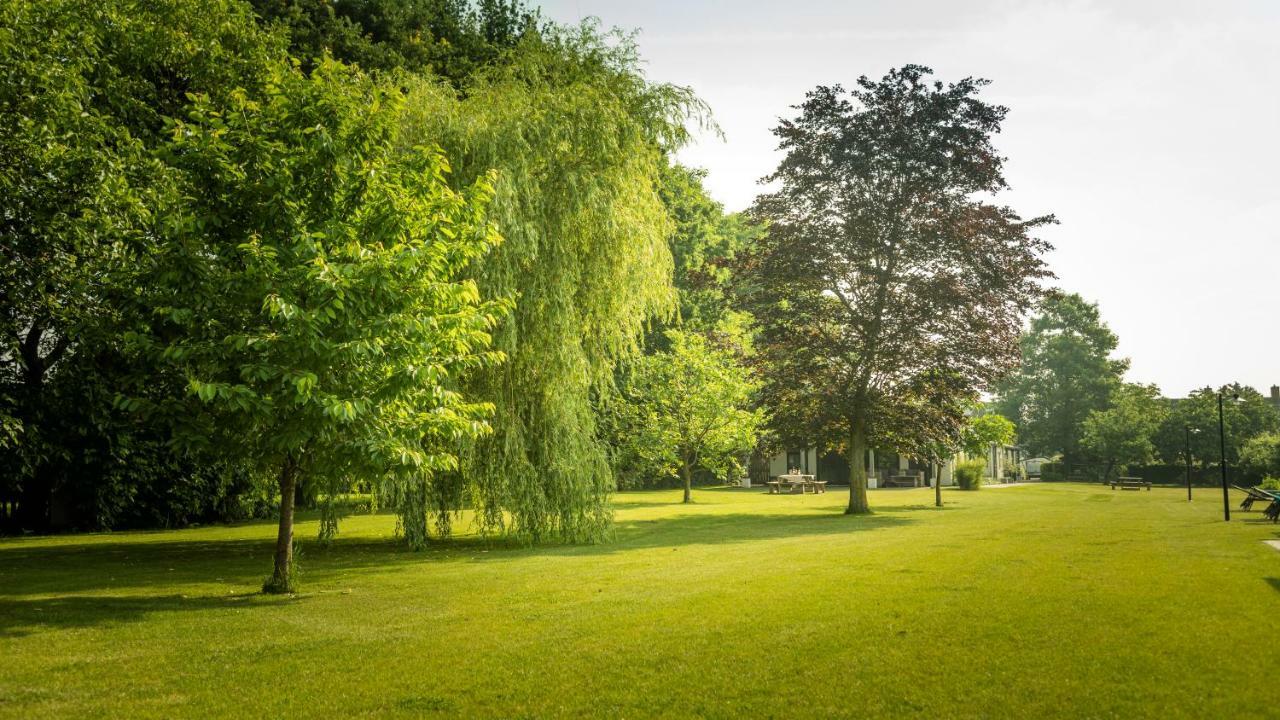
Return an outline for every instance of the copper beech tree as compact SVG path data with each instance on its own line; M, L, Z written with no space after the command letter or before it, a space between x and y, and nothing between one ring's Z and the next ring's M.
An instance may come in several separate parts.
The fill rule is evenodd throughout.
M744 265L750 304L760 324L758 360L766 366L765 403L788 403L823 421L827 442L848 452L851 475L848 513L867 513L865 450L871 446L919 455L933 440L956 436L969 402L1017 364L1019 331L1026 312L1041 294L1041 281L1052 276L1041 257L1051 246L1032 235L1037 227L1054 222L1052 215L1025 220L1011 209L990 200L1007 186L1002 173L1003 160L991 143L1008 110L977 97L986 80L967 78L952 84L930 81L931 69L910 64L875 81L860 77L854 90L821 86L809 93L797 116L774 129L786 157L766 180L777 189L758 198L751 212L768 226L767 235Z

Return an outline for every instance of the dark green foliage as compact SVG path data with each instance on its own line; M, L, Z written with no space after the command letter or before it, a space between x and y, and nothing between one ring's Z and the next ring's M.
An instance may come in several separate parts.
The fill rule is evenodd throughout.
M1098 307L1075 294L1054 293L1045 298L1020 342L1022 358L1020 368L997 387L995 409L1018 425L1019 441L1033 454L1050 456L1061 453L1067 466L1080 463L1084 421L1091 411L1106 410L1129 361L1110 357L1119 343L1117 337L1101 320Z
M1250 439L1263 434L1280 431L1280 416L1264 397L1253 388L1235 382L1218 388L1206 387L1192 391L1187 398L1176 400L1157 431L1154 440L1159 456L1167 463L1185 462L1186 428L1192 428L1190 440L1192 461L1196 463L1217 463L1221 455L1218 421L1218 397L1220 393L1224 396L1223 413L1226 436L1227 462L1233 465L1240 463L1243 448ZM1238 395L1239 401L1232 399Z
M956 464L954 471L957 484L961 490L976 490L980 489L987 464L982 460L966 460Z
M281 26L290 38L292 52L310 66L326 53L370 71L401 69L432 74L447 79L459 86L467 83L479 69L493 63L524 38L538 38L544 26L537 9L527 7L522 0L346 0L250 0L264 22Z
M267 59L284 45L260 32L248 7L229 1L203 3L55 0L0 3L0 201L0 344L0 445L4 450L0 491L18 510L9 523L28 529L91 527L161 516L173 522L210 515L209 505L174 498L172 508L160 507L171 494L159 485L235 487L232 477L210 478L220 464L171 454L167 427L128 421L112 415L110 399L139 368L123 361L118 333L135 309L134 266L152 250L143 226L166 192L166 177L148 151L161 141L165 117L182 114L188 92L225 98L237 88L257 86ZM173 377L157 371L148 375L146 392L163 394L177 386ZM138 464L137 488L126 467Z

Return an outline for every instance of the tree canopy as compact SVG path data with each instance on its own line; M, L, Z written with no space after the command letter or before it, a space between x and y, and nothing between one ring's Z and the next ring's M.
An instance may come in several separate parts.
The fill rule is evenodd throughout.
M1040 257L1050 247L1032 234L1052 217L1024 220L1012 210L984 199L1004 189L1003 161L991 142L1008 111L977 96L986 81L967 78L951 84L930 81L930 69L910 64L875 81L862 76L854 90L821 86L810 92L796 116L774 129L786 157L768 179L780 188L759 198L752 213L769 228L748 266L753 290L752 309L760 324L760 356L768 366L765 394L774 404L788 403L819 419L828 430L841 433L853 474L848 512L867 512L864 455L868 443L907 450L924 445L930 437L954 436L976 395L1017 365L1017 331L1049 273Z
M1067 466L1080 460L1084 421L1091 412L1105 410L1129 363L1127 359L1112 358L1119 340L1101 319L1097 305L1088 302L1078 295L1055 292L1045 298L1020 341L1022 359L1019 368L997 387L995 408L1018 425L1020 441L1034 454L1051 455L1061 453Z
M684 502L691 502L692 475L700 469L724 478L743 469L741 460L755 444L755 434L763 413L750 407L755 384L730 348L717 348L699 334L672 330L667 332L669 349L639 357L624 378L622 396L618 405L618 451L633 472L667 475L678 474L684 485Z

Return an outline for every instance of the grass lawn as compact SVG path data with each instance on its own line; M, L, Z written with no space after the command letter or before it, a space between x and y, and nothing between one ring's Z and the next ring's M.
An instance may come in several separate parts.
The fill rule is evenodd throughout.
M1222 524L1220 497L1203 489L1189 506L1182 491L1120 492L1094 486L1056 484L946 492L947 508L934 509L929 489L872 492L872 517L843 517L844 493L782 497L741 490L697 490L694 506L680 506L677 491L619 494L616 541L599 546L514 549L463 538L420 554L401 549L391 538L395 522L388 515L348 517L334 546L304 545L302 594L279 598L251 594L268 572L274 528L270 523L162 532L0 540L0 717L347 716L729 716L1277 717L1275 673L1280 667L1280 554L1260 541L1280 537L1280 529L1246 512ZM314 538L314 518L300 527L300 539Z

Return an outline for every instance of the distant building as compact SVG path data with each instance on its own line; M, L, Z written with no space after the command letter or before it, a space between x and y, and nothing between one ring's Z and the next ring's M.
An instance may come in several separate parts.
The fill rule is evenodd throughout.
M1270 388L1270 394L1266 398L1270 405L1278 412L1280 412L1280 385L1272 385Z
M850 479L850 470L847 457L843 454L810 446L788 449L769 459L768 468L769 479L788 473L792 469L799 469L802 473L815 475L818 480L824 480L834 484L847 484ZM903 485L927 486L931 484L934 475L932 466L927 462L902 454L871 449L865 454L869 488ZM1020 447L1012 445L997 445L993 443L983 457L972 458L961 452L941 465L941 484L946 487L954 484L953 470L956 463L972 459L986 459L985 477L1000 482L1010 479L1022 465L1023 453Z

